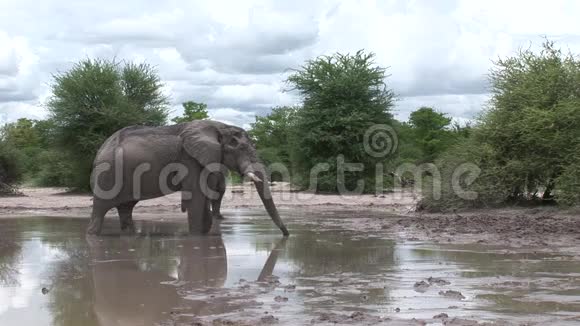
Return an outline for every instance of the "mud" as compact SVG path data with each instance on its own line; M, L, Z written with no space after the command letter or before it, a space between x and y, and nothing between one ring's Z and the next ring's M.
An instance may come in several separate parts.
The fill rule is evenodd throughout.
M580 212L573 210L564 211L548 207L528 209L521 208L476 210L460 213L438 214L423 214L419 212L404 214L395 214L379 210L365 210L363 214L358 210L345 208L341 209L330 209L316 211L310 208L315 215L325 217L314 222L323 224L327 227L338 227L361 232L374 232L409 241L428 241L436 243L498 245L513 248L526 248L533 252L551 252L555 251L579 254L577 249L580 244Z
M420 292L426 292L430 286L430 284L424 281L419 281L414 284L414 287L415 291Z
M461 300L465 299L465 297L461 292L452 290L448 290L446 291L441 291L440 290L439 295L449 298L457 300Z
M138 235L133 236L119 235L117 219L107 218L103 237L85 237L86 218L54 217L24 217L0 219L0 325L299 325L303 324L430 325L572 325L580 324L580 259L576 243L568 241L564 247L553 241L548 248L521 246L519 242L492 243L466 240L473 234L455 234L458 242L440 241L472 219L456 220L457 216L435 218L434 225L441 225L440 237L419 227L427 217L395 216L376 211L340 211L312 209L281 210L293 235L285 240L261 209L231 209L225 211L226 219L221 225L222 236L193 237L186 235L187 227L183 218L166 213L153 217L136 215ZM566 220L557 220L560 226L548 229L561 236L572 235ZM537 230L549 219L537 217L530 228ZM523 240L536 244L530 232ZM404 218L418 222L406 226Z

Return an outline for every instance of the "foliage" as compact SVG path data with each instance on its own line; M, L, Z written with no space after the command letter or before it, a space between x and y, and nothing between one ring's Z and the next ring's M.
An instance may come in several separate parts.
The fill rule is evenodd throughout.
M481 138L497 151L496 161L505 176L512 176L508 185L511 199L519 199L527 194L543 191L543 199L550 199L553 194L556 179L562 174L564 168L568 166L580 141L580 90L577 86L580 82L580 62L571 54L564 54L550 42L544 42L542 51L537 54L529 50L521 51L518 56L498 61L491 75L491 80L493 96L492 107L482 119Z
M437 173L424 179L422 185L423 198L417 208L432 211L446 211L458 208L470 208L500 205L509 194L505 189L505 179L498 178L498 170L490 159L496 155L493 149L485 144L478 142L475 137L461 139L441 156L435 163Z
M4 140L13 148L17 151L21 159L21 169L24 176L28 180L34 179L40 170L45 162L40 158L40 154L47 148L52 145L50 140L53 138L52 132L54 128L52 120L34 120L22 118L15 122L6 124L1 128Z
M229 171L227 176L226 177L226 184L229 185L239 185L243 183L243 179L241 175L238 173L233 171Z
M384 159L366 154L363 142L365 132L375 124L391 124L392 120L390 110L393 105L394 93L385 86L385 68L376 66L373 60L374 55L359 51L354 54L336 54L329 56L322 56L308 62L289 76L287 81L303 98L303 107L296 112L295 126L292 135L290 160L294 169L295 182L303 186L309 186L310 171L318 163L327 163L330 170L319 175L316 190L336 192L341 186L351 190L356 188L358 179L365 179L365 190L374 190L374 166ZM345 172L344 184L339 184L337 177L337 157L342 154L346 163L353 162L362 163L365 168L362 172Z
M428 136L430 132L444 131L445 128L451 124L451 118L447 117L446 114L435 111L433 108L427 107L422 107L417 110L412 112L410 115L409 121L412 127L416 128L416 133L421 136Z
M571 54L564 54L550 42L545 42L541 51L537 53L530 50L520 51L516 56L498 60L490 76L492 95L490 107L481 117L478 125L471 133L471 140L468 145L470 154L464 157L479 165L484 174L471 188L479 193L480 202L495 203L492 197L502 202L520 202L524 200L552 200L555 196L567 204L578 204L578 151L580 142L580 61ZM445 167L463 155L455 147L439 165Z
M406 122L393 121L393 127L396 132L398 143L397 151L391 155L391 160L386 162L385 169L395 179L391 181L398 181L403 186L418 185L427 181L432 177L431 165L444 153L450 148L468 138L472 127L468 124L461 124L456 122L451 126L451 119L444 114L436 111L429 107L421 107L410 114L410 119Z
M422 162L433 162L439 154L445 151L454 141L454 136L451 130L447 129L451 123L451 118L447 117L446 114L438 112L429 107L422 107L410 114L409 123L414 132L414 136L418 144L422 151Z
M414 128L408 123L394 120L392 125L396 133L398 144L397 151L394 155L394 160L391 162L394 167L404 163L417 163L423 161L423 153L415 136Z
M53 148L40 152L38 156L39 161L43 162L43 163L38 172L34 175L32 180L35 185L46 187L60 187L69 185L74 183L74 174L71 173L75 167L68 153Z
M52 95L46 106L55 125L54 131L59 149L68 155L72 168L66 186L77 189L88 190L90 173L93 157L104 140L117 130L130 125L148 125L152 126L163 125L166 119L168 101L162 93L162 84L156 72L150 65L129 63L122 65L113 61L86 59L74 65L71 70L55 75L53 84L51 85Z
M6 141L2 139L0 142L0 195L13 194L16 190L16 186L22 177L22 173L21 164L22 160L19 152Z
M42 140L41 136L38 131L34 127L36 121L25 118L21 118L15 122L4 125L2 128L3 137L5 141L18 148L34 147L38 147Z
M288 167L290 166L290 135L292 131L296 113L300 109L296 107L277 107L272 109L271 113L265 116L256 116L255 122L251 124L251 128L249 134L258 149L258 155L266 165L270 165L274 163L281 163Z
M180 123L192 121L197 120L203 120L209 118L207 107L206 103L197 103L192 101L188 101L183 103L182 104L184 111L183 115L180 117L176 117L171 120L175 123Z
M571 206L580 204L580 146L577 146L574 150L575 153L568 158L568 165L563 168L562 172L555 180L555 188L556 190L555 197L559 204L567 206Z

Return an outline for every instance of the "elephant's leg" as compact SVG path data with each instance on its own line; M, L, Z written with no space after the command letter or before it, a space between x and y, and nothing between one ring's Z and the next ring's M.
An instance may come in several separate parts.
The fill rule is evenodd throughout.
M135 229L132 217L132 213L134 208L138 201L130 201L132 202L127 202L120 205L116 207L119 215L121 231L128 233L134 233Z
M207 234L211 228L212 222L212 217L210 211L209 204L209 200L205 197L201 191L196 191L194 189L191 196L192 198L188 202L187 212L188 216L189 230L190 234Z
M209 199L206 196L207 191L202 191L202 185L200 185L200 176L202 168L197 162L192 160L185 163L188 164L188 175L186 179L183 183L182 204L186 205L189 227L189 234L207 234L211 228L212 222ZM205 183L204 187L208 187Z
M91 217L87 230L87 234L95 235L99 235L101 232L104 219L106 214L111 207L104 201L94 198L93 201L93 206L92 210Z
M223 197L224 194L222 193L221 192L218 198L219 199L213 200L211 201L212 215L214 218L219 219L224 219L223 215L221 213L221 204Z
M206 205L205 212L203 218L203 222L202 233L207 235L210 231L212 227L213 221L213 219L210 208L210 200L206 198Z
M222 214L221 213L221 205L222 201L225 191L225 177L222 173L220 175L216 177L215 184L213 185L212 186L215 191L218 192L218 198L216 199L211 200L211 204L212 214L213 218L219 219L223 219L224 218Z

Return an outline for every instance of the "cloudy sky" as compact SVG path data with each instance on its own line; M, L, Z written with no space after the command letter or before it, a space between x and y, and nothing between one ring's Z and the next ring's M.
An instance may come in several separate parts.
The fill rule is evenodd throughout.
M449 0L425 1L274 1L207 1L173 0L164 1L2 0L0 4L0 122L12 121L20 117L43 118L46 114L43 104L50 95L49 88L52 73L65 70L80 59L89 57L114 58L147 62L156 66L166 86L165 90L173 103L172 115L181 114L180 102L191 100L208 103L211 118L244 126L253 121L255 114L264 115L274 106L294 104L301 100L294 94L283 91L288 68L297 68L306 60L320 55L364 49L376 53L377 64L390 67L387 83L399 96L394 114L400 119L406 119L410 111L422 105L432 106L457 118L470 119L480 110L487 98L486 74L494 58L512 54L520 47L538 47L545 36L574 51L580 50L580 1L455 1Z

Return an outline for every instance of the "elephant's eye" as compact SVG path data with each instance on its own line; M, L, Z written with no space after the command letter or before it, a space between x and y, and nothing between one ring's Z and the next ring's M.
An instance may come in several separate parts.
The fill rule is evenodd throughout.
M229 142L229 145L234 147L238 145L238 140L234 137L233 136Z

